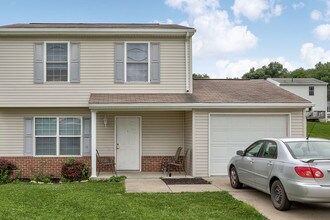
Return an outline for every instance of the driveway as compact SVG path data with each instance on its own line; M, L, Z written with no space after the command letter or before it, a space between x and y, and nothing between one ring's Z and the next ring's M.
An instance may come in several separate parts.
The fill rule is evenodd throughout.
M212 181L212 184L223 190L228 191L231 195L237 199L248 203L255 207L258 211L268 218L272 220L283 219L297 220L308 219L313 219L317 220L328 219L330 218L330 204L308 204L294 203L289 211L282 212L275 209L272 204L269 195L258 191L251 188L246 188L237 190L230 187L229 177L212 177L210 178L204 178Z

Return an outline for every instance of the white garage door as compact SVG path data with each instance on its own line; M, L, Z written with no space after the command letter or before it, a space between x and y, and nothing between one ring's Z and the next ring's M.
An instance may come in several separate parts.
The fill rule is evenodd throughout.
M254 141L260 138L273 137L285 137L289 136L288 129L288 115L245 115L223 114L210 114L210 175L227 175L227 166L231 157L235 155L237 150L243 150L247 147Z

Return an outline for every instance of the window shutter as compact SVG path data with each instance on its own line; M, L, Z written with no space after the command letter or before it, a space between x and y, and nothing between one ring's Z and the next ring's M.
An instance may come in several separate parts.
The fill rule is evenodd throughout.
M35 43L34 48L34 83L43 83L44 81L44 43L42 42L37 42L39 43Z
M24 156L33 156L33 119L32 117L30 118L24 118Z
M85 156L90 156L91 154L91 119L89 118L83 118L83 144L82 155Z
M151 60L150 69L150 83L160 83L160 44L158 43L150 43L150 62Z
M70 82L75 83L79 83L80 81L80 43L72 42L70 44L71 49L70 54Z
M115 43L115 69L114 67L115 74L114 78L115 83L124 83L124 43Z

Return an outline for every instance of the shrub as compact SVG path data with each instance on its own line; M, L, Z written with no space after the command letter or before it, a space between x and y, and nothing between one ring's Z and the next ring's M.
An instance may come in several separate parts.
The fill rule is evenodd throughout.
M88 179L89 175L89 165L82 161L76 161L72 158L70 158L62 167L62 176L70 181L80 181L86 179Z
M41 163L40 167L38 168L40 169L33 169L32 167L31 171L32 175L32 180L37 182L41 182L48 183L50 182L50 178L54 177L53 176L52 174L46 173L45 173L44 169L45 171L45 163Z
M12 181L11 176L13 174L13 170L17 169L17 167L15 165L8 161L4 160L0 160L0 184L8 183Z

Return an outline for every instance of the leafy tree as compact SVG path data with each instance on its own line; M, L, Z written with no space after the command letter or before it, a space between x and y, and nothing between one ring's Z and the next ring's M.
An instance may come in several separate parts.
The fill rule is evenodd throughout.
M262 66L261 68L255 69L256 68L251 68L250 71L242 76L243 79L258 79L277 78L282 77L288 74L289 72L285 67L284 69L283 65L277 62L272 62L267 65L269 66Z
M284 69L283 65L277 62L272 62L265 66L257 69L253 68L251 68L249 72L245 73L242 77L242 79L256 79L279 78L315 78L321 80L325 82L330 83L330 62L322 63L320 62L315 65L315 68L308 69L300 68L294 70L290 72L285 67Z
M193 73L193 79L209 79L210 78L208 74L201 74Z

